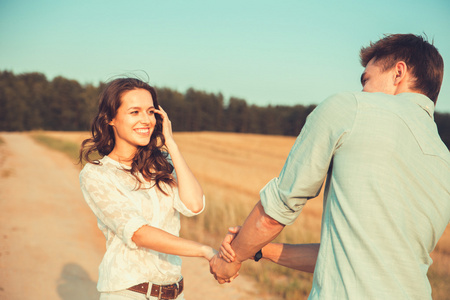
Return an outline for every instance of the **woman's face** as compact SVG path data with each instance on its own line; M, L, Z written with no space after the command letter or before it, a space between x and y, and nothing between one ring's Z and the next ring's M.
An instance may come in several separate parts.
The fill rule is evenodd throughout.
M142 89L134 89L123 93L121 99L121 105L119 108L115 117L109 124L113 127L115 136L115 146L113 151L124 157L128 157L134 154L138 146L144 146L148 145L152 134L156 124L155 109L152 97L149 91Z

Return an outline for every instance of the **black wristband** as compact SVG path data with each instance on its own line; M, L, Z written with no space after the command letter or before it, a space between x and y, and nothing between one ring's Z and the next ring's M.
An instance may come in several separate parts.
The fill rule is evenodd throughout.
M262 250L259 250L254 256L254 261L257 262L262 258Z

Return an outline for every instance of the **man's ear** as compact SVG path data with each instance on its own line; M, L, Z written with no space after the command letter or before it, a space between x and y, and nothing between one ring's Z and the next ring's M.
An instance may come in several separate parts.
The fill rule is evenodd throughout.
M395 72L394 85L398 86L406 77L406 76L408 69L406 64L404 61L400 61L396 63L395 68L394 66Z

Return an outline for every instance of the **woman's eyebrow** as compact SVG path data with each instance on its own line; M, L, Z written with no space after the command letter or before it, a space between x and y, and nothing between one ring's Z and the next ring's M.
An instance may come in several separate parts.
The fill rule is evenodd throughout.
M132 106L134 107L130 107L126 110L140 110L143 108L139 106ZM149 106L147 109L147 110L150 109L154 109L156 108L152 105L153 106Z
M128 110L139 110L142 108L140 107L137 106L133 107L129 107Z

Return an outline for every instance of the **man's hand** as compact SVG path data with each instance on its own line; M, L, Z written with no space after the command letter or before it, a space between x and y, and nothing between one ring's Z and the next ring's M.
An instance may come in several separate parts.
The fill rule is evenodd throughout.
M221 284L225 283L230 282L240 274L238 272L241 266L240 262L236 261L228 263L216 254L210 261L210 271L213 275L216 280Z
M223 240L221 244L220 250L219 253L219 257L222 258L229 263L234 261L236 256L234 251L231 246L231 243L236 236L239 232L241 228L241 226L237 226L235 227L230 227L227 234Z

